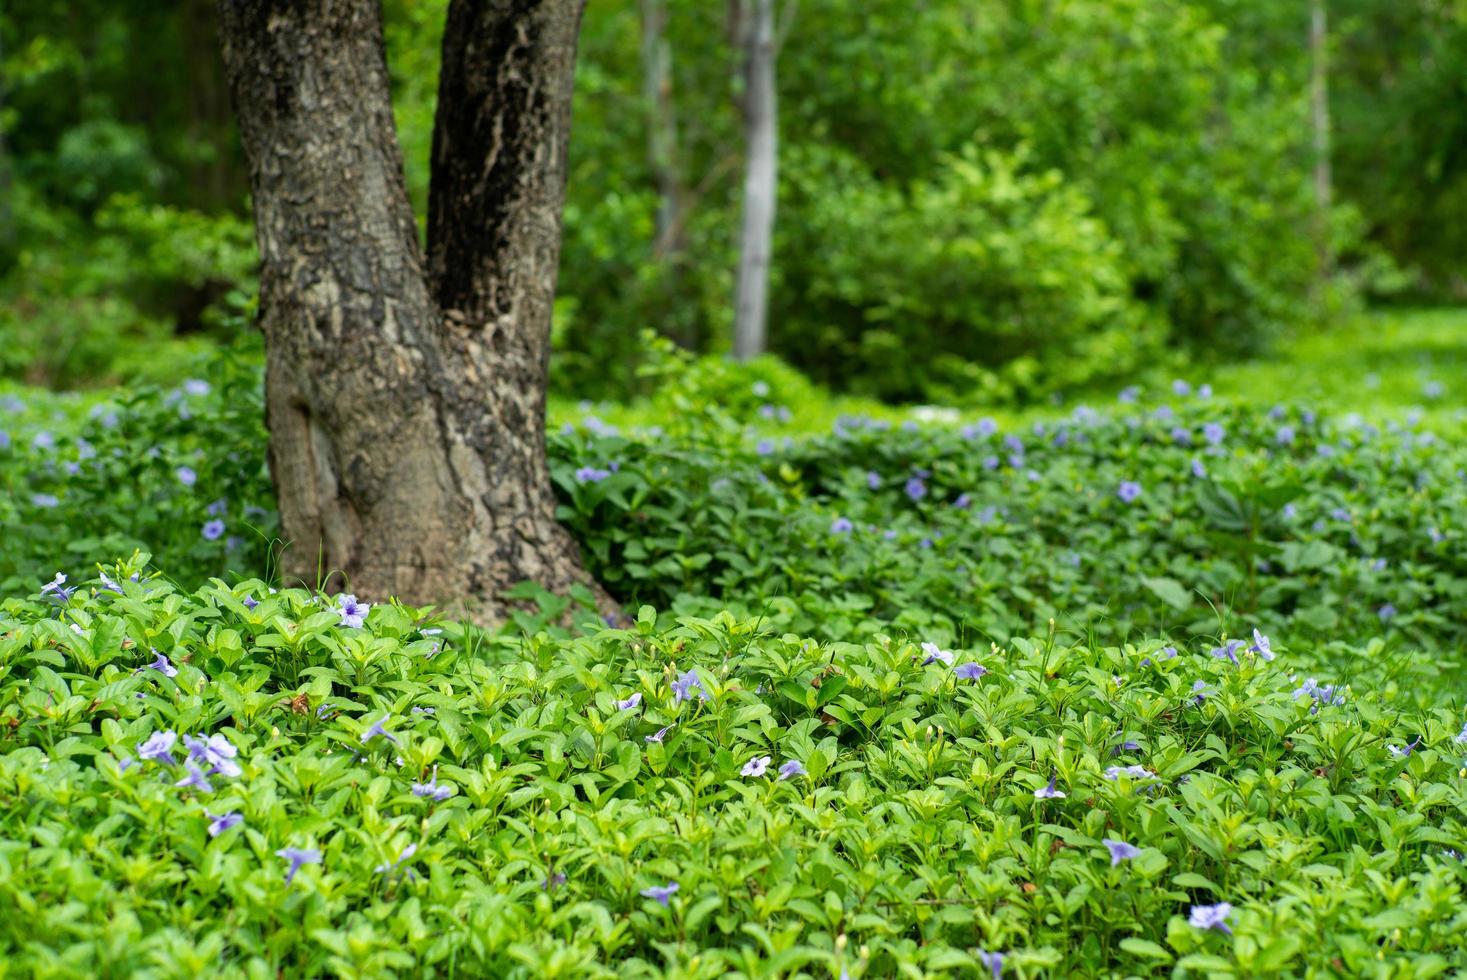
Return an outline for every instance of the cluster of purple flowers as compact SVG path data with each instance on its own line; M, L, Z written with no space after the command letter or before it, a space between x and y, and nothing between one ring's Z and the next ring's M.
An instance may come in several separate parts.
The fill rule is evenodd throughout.
M182 762L187 774L175 782L175 787L191 789L203 793L213 793L213 786L208 777L219 775L229 778L237 778L244 771L236 761L238 751L224 735L216 733L205 738L186 734L181 738L189 753ZM170 730L161 730L154 733L138 747L138 757L143 760L173 767L179 764L173 753L179 740L177 733ZM243 820L235 814L227 814L211 818L210 832L213 837Z
M763 776L772 762L772 756L758 756L750 759L741 769L741 775L751 778L758 778ZM779 766L778 771L780 781L807 774L807 770L798 760L790 759Z
M1311 714L1317 714L1320 706L1341 705L1345 703L1344 695L1338 692L1335 685L1319 685L1315 678L1310 677L1305 680L1302 685L1293 692L1293 696L1296 701L1303 696L1309 696L1313 702L1311 709Z

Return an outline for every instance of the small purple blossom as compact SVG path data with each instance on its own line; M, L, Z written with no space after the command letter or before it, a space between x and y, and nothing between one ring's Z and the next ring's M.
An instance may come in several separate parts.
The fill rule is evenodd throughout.
M1205 425L1203 431L1204 439L1210 444L1215 446L1220 444L1226 438L1226 430L1220 423L1210 422Z
M972 501L970 495L966 493L962 493L954 500L953 505L956 509L968 509L971 505Z
M1418 735L1416 739L1400 747L1392 745L1387 746L1389 752L1394 756L1398 758L1409 758L1420 745L1422 741L1422 737Z
M242 601L247 610L252 611L260 604L253 596L246 595Z
M1189 383L1184 380L1178 379L1173 381L1171 386L1174 394L1179 397L1185 397L1191 393L1191 387Z
M562 872L551 872L542 882L542 890L547 891L553 891L567 882L567 876Z
M643 897L653 899L665 907L669 905L671 897L679 891L679 883L670 880L666 886L652 886L641 890L639 894Z
M167 657L162 653L153 648L152 652L156 655L153 663L149 664L146 669L150 669L155 670L170 678L177 676L178 672L177 668L173 666Z
M1118 498L1126 503L1134 502L1142 493L1142 487L1138 482L1132 481L1121 481L1116 492Z
M1001 952L990 952L979 949L978 957L982 964L990 970L993 980L1001 980L1005 955Z
M244 818L241 814L234 812L227 813L216 817L206 811L206 815L211 821L208 827L208 832L211 837L216 837L228 830L243 823Z
M975 662L966 662L957 666L954 671L955 676L961 679L970 680L977 680L986 674L987 670L981 665Z
M1271 648L1269 638L1261 633L1257 628L1253 628L1253 635L1254 643L1249 648L1249 652L1256 653L1266 661L1272 661L1275 656Z
M68 578L64 573L58 571L50 582L44 584L39 593L45 597L51 598L61 603L67 603L75 592L75 588L67 589L64 584Z
M674 704L680 703L685 700L691 700L695 690L699 699L704 701L708 700L708 695L695 671L689 670L680 675L670 684L674 695Z
M275 852L277 856L291 862L285 877L285 883L289 885L300 868L306 864L320 864L322 859L321 851L314 849L307 849L288 847Z
M833 534L843 534L850 533L854 527L852 521L845 517L838 516L832 522L830 526L830 532Z
M239 752L224 735L216 733L207 739L197 738L190 735L184 735L183 740L189 751L189 761L209 767L207 775L219 773L229 778L236 778L242 774L242 769L234 760Z
M138 749L138 756L143 759L158 762L166 762L169 766L177 764L171 753L178 737L174 731L166 730L153 733Z
M1191 471L1194 477L1200 479L1205 479L1208 475L1205 467L1201 460L1197 458L1192 458L1190 465Z
M1141 849L1123 841L1103 837L1102 842L1110 853L1112 867L1118 866L1123 861L1133 859L1141 854Z
M1056 789L1057 775L1052 775L1047 785L1034 791L1034 795L1036 799L1058 799L1066 797L1066 793Z
M454 787L447 785L441 786L437 784L437 768L435 764L430 781L423 783L414 783L411 788L413 795L421 797L430 797L437 801L441 801L453 795Z
M1136 402L1140 395L1140 387L1133 385L1122 389L1117 396L1118 401L1125 404L1131 404Z
M908 498L914 502L919 501L925 497L927 493L927 486L921 477L917 476L913 476L906 481L904 491Z
M175 471L175 475L179 483L186 487L190 487L194 486L197 480L197 472L187 465L180 465Z
M213 793L213 786L207 781L206 774L195 764L193 759L185 760L185 764L188 774L173 785L182 788L193 788L205 793Z
M635 692L626 699L615 702L615 707L619 710L631 710L640 705L643 696L641 692Z
M1398 612L1397 608L1391 603L1387 602L1380 607L1377 611L1378 618L1383 622L1395 617Z
M649 743L656 743L661 744L666 734L673 726L669 725L660 729L655 733L645 737L645 741Z
M1234 908L1228 903L1223 902L1215 905L1196 905L1192 907L1189 919L1189 924L1196 928L1204 930L1217 929L1227 934L1231 934L1231 929L1226 925L1226 920Z
M1463 729L1453 740L1458 744L1467 745L1467 723L1464 723Z
M417 843L409 843L399 855L397 859L374 867L374 873L387 875L391 875L398 871L401 865L408 860L416 853ZM413 873L408 869L407 874L411 878Z
M768 756L751 758L741 769L741 775L748 777L760 777L764 775L768 767L772 761L772 757Z
M213 541L222 537L225 531L225 523L221 520L217 518L210 520L203 525L200 532L202 537L206 540Z
M808 775L805 767L797 760L791 759L782 764L778 769L779 775L779 779L782 781L801 775Z
M390 713L373 724L359 737L362 744L368 744L374 737L381 736L396 744L399 741L390 733L384 727L391 717Z
M1200 705L1204 702L1206 698L1212 694L1205 681L1199 679L1194 682L1192 689L1192 696L1196 703Z
M882 480L879 474L874 471L868 471L866 475L866 483L869 490L878 490L882 485Z
M1209 652L1212 657L1219 659L1226 659L1235 664L1239 663L1237 655L1237 650L1243 646L1243 641L1239 640L1232 640L1227 642L1222 646L1211 649Z
M938 661L949 665L953 663L954 656L952 652L943 650L933 643L922 642L921 649L925 656L922 662L923 667Z
M1103 774L1104 778L1111 781L1116 781L1123 775L1133 779L1148 779L1153 777L1152 772L1142 765L1114 766L1107 767Z
M361 628L371 608L370 604L358 602L356 595L346 594L338 597L338 602L340 617L339 625L343 627L356 628Z
M593 483L602 481L610 477L612 471L592 466L585 466L575 470L575 477L578 482L583 483Z

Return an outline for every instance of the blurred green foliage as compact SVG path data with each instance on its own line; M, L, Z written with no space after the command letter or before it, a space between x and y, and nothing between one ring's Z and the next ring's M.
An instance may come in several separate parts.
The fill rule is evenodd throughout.
M1321 226L1310 187L1308 4L1252 0L893 0L823 1L784 9L779 57L781 156L771 320L772 351L834 389L892 400L1017 404L1183 358L1261 354L1290 328L1331 319L1365 293L1457 298L1467 169L1467 110L1457 69L1467 51L1467 9L1435 0L1332 0L1329 56L1337 204ZM181 333L221 339L235 330L254 284L244 164L232 125L210 1L18 0L0 16L0 374L64 388L125 378L176 378L176 360L157 357L158 342ZM658 248L659 181L649 160L640 6L630 0L599 0L588 7L581 39L554 367L556 389L598 398L647 392L645 329L699 352L726 350L740 191L739 69L721 4L666 0L680 219ZM387 42L409 190L421 214L425 201L444 0L385 0ZM1321 280L1320 227L1337 261Z

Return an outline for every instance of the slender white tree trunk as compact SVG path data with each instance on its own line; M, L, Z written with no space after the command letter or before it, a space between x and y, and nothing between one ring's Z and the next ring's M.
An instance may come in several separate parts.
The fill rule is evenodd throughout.
M733 352L736 359L743 360L762 354L766 347L767 296L777 188L777 113L775 87L774 0L746 0L751 16L742 17L746 85L744 100L745 133L747 152L743 213L735 305Z
M1314 160L1314 188L1316 203L1316 239L1322 273L1327 272L1331 263L1329 235L1329 214L1332 196L1332 183L1330 153L1330 116L1328 99L1327 48L1328 38L1326 0L1311 0L1311 27L1310 31L1311 73L1310 94Z
M657 217L654 256L663 257L679 250L681 237L683 195L677 150L677 126L672 93L671 55L666 35L667 9L665 0L641 0L643 83L643 94L647 112L649 165L657 182L660 200Z

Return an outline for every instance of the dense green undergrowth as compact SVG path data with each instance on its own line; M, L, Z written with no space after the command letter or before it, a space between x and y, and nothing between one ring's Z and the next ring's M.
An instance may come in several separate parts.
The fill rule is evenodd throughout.
M344 599L285 589L271 574L276 525L264 461L258 369L222 360L178 388L79 400L27 393L0 406L0 909L0 975L376 975L960 976L1261 975L1419 977L1467 970L1467 732L1463 701L1467 454L1449 409L1388 422L1265 395L1246 400L1153 383L1100 412L1080 407L1024 418L819 417L818 392L774 363L736 371L705 361L661 378L662 396L612 425L580 409L550 439L552 479L592 571L640 615L621 630L529 588L516 621L489 634L393 604L349 609Z
M480 635L396 605L360 606L250 580L182 592L145 573L141 559L0 606L0 905L0 962L14 975L469 976L928 976L1275 975L1434 977L1464 967L1467 807L1460 712L1403 710L1370 689L1323 689L1257 641L1230 660L1196 646L1074 644L1054 635L956 651L876 633L858 643L818 641L727 615L660 622L647 608L632 629Z

